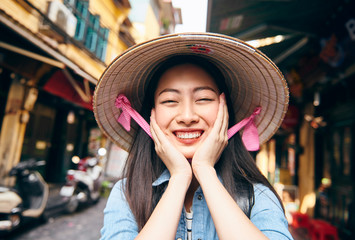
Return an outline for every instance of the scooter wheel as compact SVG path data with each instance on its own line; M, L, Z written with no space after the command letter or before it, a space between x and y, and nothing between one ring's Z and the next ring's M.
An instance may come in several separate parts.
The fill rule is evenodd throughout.
M92 203L93 205L98 204L101 198L100 195L98 197L92 200Z
M74 195L70 197L68 203L66 204L65 211L68 213L73 213L77 210L79 203L78 199L77 199L76 195Z

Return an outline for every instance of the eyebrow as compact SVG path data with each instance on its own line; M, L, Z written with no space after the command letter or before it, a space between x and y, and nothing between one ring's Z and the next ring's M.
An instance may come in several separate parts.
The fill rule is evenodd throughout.
M201 87L195 88L193 91L194 93L198 91L207 90L213 91L213 92L217 94L216 90L208 86L203 86Z
M212 91L217 94L218 94L215 89L212 88L207 86L201 86L203 87L198 87L193 89L193 91L194 93L200 91L204 90L208 90ZM180 91L176 89L170 88L165 88L167 89L163 89L158 95L158 96L162 94L163 93L167 92L180 93Z
M180 91L176 89L168 88L164 89L158 94L158 96L162 94L162 93L169 92L180 93Z

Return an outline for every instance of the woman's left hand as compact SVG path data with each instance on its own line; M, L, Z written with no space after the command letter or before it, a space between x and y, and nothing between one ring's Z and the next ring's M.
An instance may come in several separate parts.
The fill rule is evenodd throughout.
M206 138L197 149L193 157L192 162L192 168L194 171L198 168L206 166L210 167L214 167L215 164L218 160L223 151L228 143L228 138L227 134L228 126L228 110L226 102L224 92L220 96L220 102L217 117L213 126L211 130Z

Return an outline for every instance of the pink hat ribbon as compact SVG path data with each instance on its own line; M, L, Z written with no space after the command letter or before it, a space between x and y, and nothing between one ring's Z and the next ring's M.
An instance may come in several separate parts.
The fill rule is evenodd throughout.
M147 134L151 137L150 126L141 115L132 108L130 103L126 96L122 94L121 94L116 98L115 105L117 108L122 110L122 112L117 120L127 131L130 131L130 123L131 117L138 123Z
M242 140L245 146L248 151L255 151L259 150L259 138L257 129L255 124L254 119L256 115L260 114L261 110L261 107L256 107L252 115L244 119L232 127L227 131L228 139L229 139L242 128L244 127L243 135L242 136ZM150 131L150 126L140 114L132 108L130 103L126 96L121 94L116 98L115 105L117 108L123 110L117 120L127 131L130 131L130 124L131 116L135 120L140 127L152 138Z
M248 151L255 151L259 150L259 137L256 125L255 124L254 119L256 115L260 114L261 110L261 107L256 107L253 112L251 116L245 118L227 130L227 134L228 138L229 139L242 128L244 127L244 130L242 136L242 140L245 146Z

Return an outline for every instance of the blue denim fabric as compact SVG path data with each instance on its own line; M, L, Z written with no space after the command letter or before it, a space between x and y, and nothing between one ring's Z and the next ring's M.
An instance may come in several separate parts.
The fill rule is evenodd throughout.
M288 223L278 200L272 191L264 185L258 184L254 184L255 204L252 209L250 220L270 239L293 239L288 229ZM104 225L101 231L101 240L113 239L126 240L134 239L138 233L138 228L135 219L125 198L122 188L126 180L122 180L116 183L110 194L104 213ZM218 239L217 233L215 228L201 188L199 187L194 196L192 208L193 210L192 235L193 240L213 240ZM187 233L185 221L184 211L183 209L180 219L176 235L176 239L187 240ZM159 185L169 180L170 176L169 172L165 171L153 184L153 186Z

